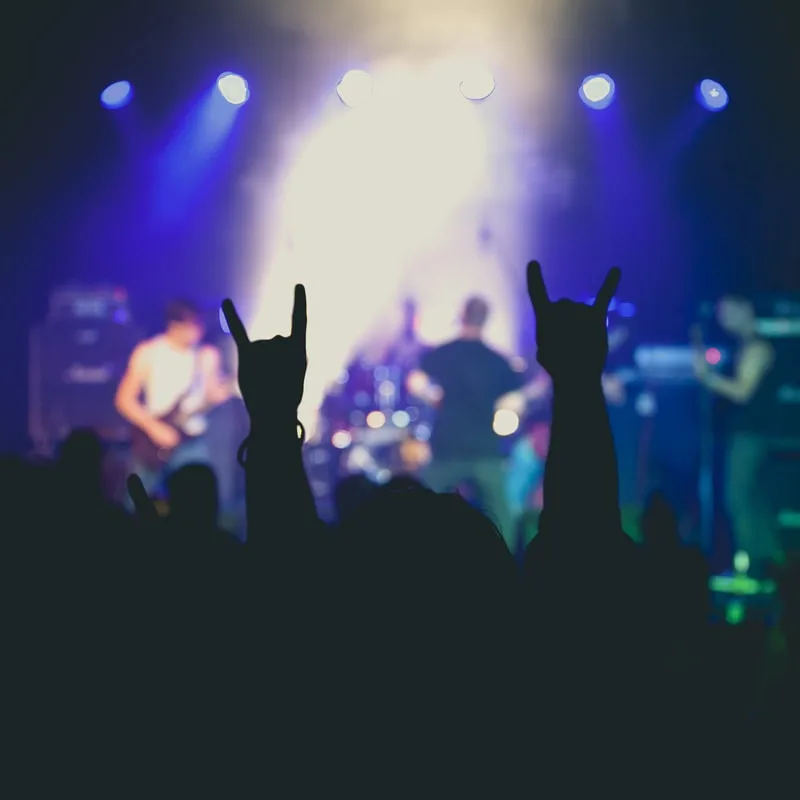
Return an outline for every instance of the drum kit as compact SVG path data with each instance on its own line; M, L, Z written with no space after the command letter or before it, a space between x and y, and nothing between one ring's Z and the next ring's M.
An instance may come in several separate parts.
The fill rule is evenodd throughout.
M413 400L405 386L407 370L392 364L372 365L360 359L349 367L326 398L321 409L320 433L321 445L334 449L334 471L337 478L360 473L379 483L383 483L400 474L414 474L426 465L430 459L429 440L433 422L431 410Z

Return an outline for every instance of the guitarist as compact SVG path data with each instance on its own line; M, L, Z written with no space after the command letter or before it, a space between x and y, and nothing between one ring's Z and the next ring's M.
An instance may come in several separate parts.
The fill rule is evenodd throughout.
M120 415L146 435L153 446L152 450L164 454L158 466L134 454L133 470L140 476L147 492L157 490L167 474L189 463L211 463L210 453L205 437L207 422L204 412L227 401L235 393L231 382L223 377L220 351L211 345L201 345L205 332L200 311L187 300L175 300L167 306L165 332L139 344L133 351L115 397L115 406ZM185 421L180 430L164 418L178 412Z

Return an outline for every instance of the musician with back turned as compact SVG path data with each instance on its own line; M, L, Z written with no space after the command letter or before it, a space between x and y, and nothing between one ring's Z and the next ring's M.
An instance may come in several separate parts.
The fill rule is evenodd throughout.
M775 352L772 344L758 334L755 309L751 301L741 296L727 295L716 304L716 318L721 328L736 340L733 374L725 375L713 371L708 363L698 328L693 330L695 349L694 369L698 379L711 393L730 403L726 434L727 448L725 475L725 503L733 531L735 551L747 553L753 574L763 573L771 563L780 557L780 551L760 477L770 452L770 428L776 405L778 373L775 369Z
M471 483L477 488L484 509L494 521L512 553L518 550L517 530L506 495L505 461L500 440L493 430L494 413L501 408L521 412L527 402L547 389L542 381L529 381L525 375L514 370L509 360L489 347L484 341L484 331L490 309L483 297L472 297L467 300L461 315L461 329L458 337L426 353L421 359L419 368L409 374L407 384L410 393L435 408L437 413L431 438L432 459L422 477L436 491L455 491L462 483Z
M232 382L223 377L220 352L216 347L202 344L205 331L200 312L193 304L185 300L174 300L166 309L166 328L161 334L142 342L134 350L115 396L115 408L134 427L133 444L133 471L140 475L147 492L159 490L168 474L189 463L211 463L211 456L205 436L208 428L207 412L226 402L234 393Z

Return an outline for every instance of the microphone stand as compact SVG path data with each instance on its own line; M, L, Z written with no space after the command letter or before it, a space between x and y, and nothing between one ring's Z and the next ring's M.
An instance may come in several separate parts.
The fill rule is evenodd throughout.
M711 557L713 548L715 508L714 469L713 397L711 393L706 387L701 387L701 419L700 464L698 482L698 493L700 516L700 545L707 556Z
M700 545L706 556L711 557L714 543L715 498L714 469L715 458L714 421L714 405L712 392L701 384L700 413L700 460L697 486L700 517ZM703 308L703 316L707 317L707 311ZM707 340L703 334L702 341Z

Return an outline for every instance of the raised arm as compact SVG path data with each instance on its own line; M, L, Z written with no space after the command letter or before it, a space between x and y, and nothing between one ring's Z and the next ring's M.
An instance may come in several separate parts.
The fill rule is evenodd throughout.
M560 531L582 532L620 529L617 463L602 385L602 376L608 352L606 318L608 306L616 290L620 276L618 269L610 271L592 307L564 300L554 303L549 300L539 264L533 261L528 268L528 288L536 316L538 360L553 380L553 415L550 444L545 470L543 524Z
M250 418L251 428L242 453L246 474L246 494L248 525L248 542L252 545L294 549L303 543L303 537L294 535L300 530L318 526L319 522L313 497L302 460L302 440L298 431L298 409L302 400L306 368L306 298L304 286L295 289L295 303L292 318L292 331L289 337L277 336L269 340L251 342L232 302L227 299L222 306L239 353L239 384Z

